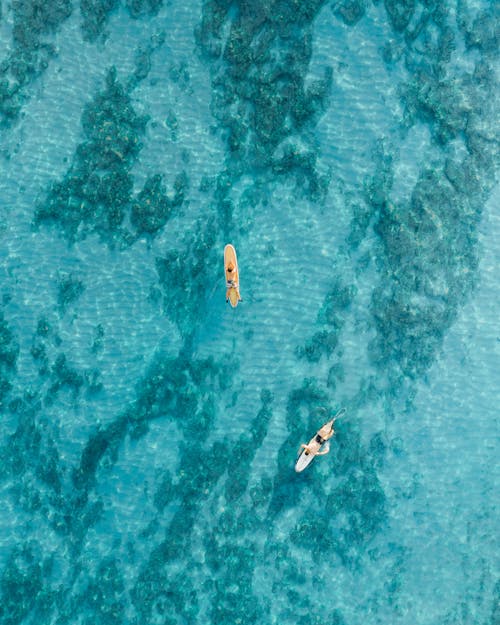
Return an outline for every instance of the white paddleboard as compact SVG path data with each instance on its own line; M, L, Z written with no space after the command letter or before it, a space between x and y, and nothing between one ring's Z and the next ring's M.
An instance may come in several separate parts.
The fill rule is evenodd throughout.
M300 472L304 470L311 463L315 456L314 454L308 454L304 448L296 461L295 468L295 472ZM331 442L327 441L320 447L319 451L325 451L330 449L330 443ZM309 442L311 443L315 440L316 436Z
M316 442L317 436L327 436L330 438L333 433L333 425L336 420L344 416L346 409L342 407L332 419L323 425L309 442L308 445L309 446ZM302 472L312 461L317 453L315 454L308 453L304 447L298 457L295 466L295 472ZM317 452L322 452L321 455L330 450L330 444L328 439L322 443ZM329 429L329 433L325 432L321 435L320 433L325 428Z

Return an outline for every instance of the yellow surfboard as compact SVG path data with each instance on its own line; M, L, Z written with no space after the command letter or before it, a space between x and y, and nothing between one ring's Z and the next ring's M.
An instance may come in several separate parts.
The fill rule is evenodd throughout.
M229 302L232 307L236 307L241 298L239 290L239 273L236 252L234 246L230 244L227 244L224 249L224 262L226 285L226 302Z

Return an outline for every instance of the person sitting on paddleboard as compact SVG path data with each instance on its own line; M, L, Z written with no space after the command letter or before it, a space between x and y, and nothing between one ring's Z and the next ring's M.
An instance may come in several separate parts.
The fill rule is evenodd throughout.
M235 267L231 262L227 267L227 272L230 276L230 277L227 281L227 286L228 288L233 287L235 287L235 283L233 279L232 278Z
M229 289L236 288L237 288L237 285L234 279L233 279L235 267L233 263L229 263L227 267L227 273L230 275L229 279L227 279L226 286L228 290L226 294L226 304L229 300Z
M335 433L333 426L333 424L329 428L329 424L325 424L317 433L313 441L308 444L301 444L301 448L304 448L306 455L321 456L329 453L329 445L326 445L324 450L320 451L322 445L328 441Z

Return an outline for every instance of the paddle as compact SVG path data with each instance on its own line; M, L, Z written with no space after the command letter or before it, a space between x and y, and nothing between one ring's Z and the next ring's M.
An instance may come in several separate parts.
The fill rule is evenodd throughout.
M346 413L346 408L341 408L334 417L333 420L333 422L343 417Z
M345 416L346 412L346 408L344 407L339 410L338 411L333 418L333 422ZM327 409L323 407L316 408L316 412L326 413Z

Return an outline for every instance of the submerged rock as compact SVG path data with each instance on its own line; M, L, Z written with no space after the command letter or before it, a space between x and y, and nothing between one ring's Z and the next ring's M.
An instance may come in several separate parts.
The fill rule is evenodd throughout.
M174 197L168 196L162 182L162 175L152 175L146 181L143 189L134 197L131 170L142 147L141 141L149 118L135 114L129 92L117 79L114 67L108 72L105 90L86 106L82 115L82 123L85 139L78 147L72 164L63 180L52 184L45 202L38 206L35 213L35 225L53 223L60 227L68 240L72 242L95 232L110 246L117 244L128 245L138 236L145 234L153 236L163 228L175 209L183 203L188 185L186 173L179 174L174 183ZM135 231L134 236L126 229L125 222L129 213L131 224Z
M57 31L60 26L72 13L72 5L71 0L61 0L57 2L46 2L42 0L14 0L10 7L13 19L11 52L0 65L0 127L9 126L16 121L27 97L25 93L26 89L33 80L47 69L50 61L56 54L55 46L45 42L43 38Z
M10 329L2 311L0 311L0 408L4 406L4 403L12 386L10 379L16 370L16 363L19 352L19 346L15 339L14 335Z
M305 87L305 80L312 53L311 24L324 4L323 0L289 3L261 2L251 7L243 1L237 1L238 11L234 16L224 0L204 4L202 21L196 33L198 45L212 69L213 98L212 111L225 135L231 162L238 162L245 170L268 171L296 177L298 188L316 201L324 198L328 184L328 178L318 173L314 150L300 153L294 150L283 156L275 155L276 150L288 138L314 125L326 106L332 83L332 71L325 69L325 78ZM221 32L229 26L229 35L224 42ZM221 54L227 66L221 68L218 60Z

